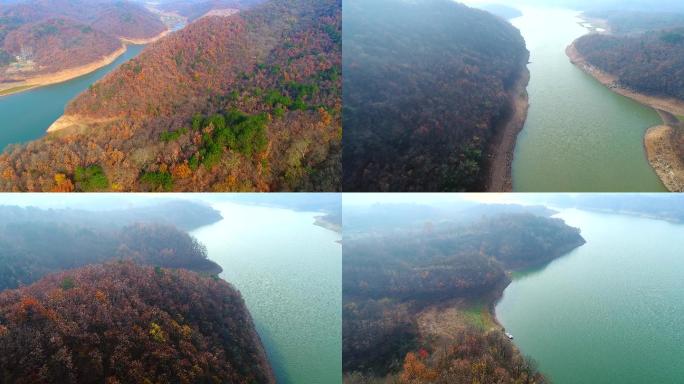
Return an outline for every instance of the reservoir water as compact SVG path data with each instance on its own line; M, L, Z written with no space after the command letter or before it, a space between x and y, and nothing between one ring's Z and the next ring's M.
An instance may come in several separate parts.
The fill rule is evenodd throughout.
M207 246L209 258L221 265L224 271L220 276L240 290L252 315L279 383L341 383L342 360L341 355L341 245L337 242L341 237L335 232L313 225L314 217L320 214L230 203L218 203L213 206L225 217L222 221L193 231L192 235Z
M580 228L587 243L539 270L518 276L506 289L496 309L496 315L503 326L515 336L515 342L525 355L529 355L539 363L539 369L551 378L555 384L640 384L644 383L661 384L682 382L684 375L684 281L682 273L684 269L684 226L661 221L630 216L595 213L576 210L567 210L558 215L570 225Z
M523 16L511 21L520 29L531 55L529 67L531 78L528 88L530 107L527 121L518 138L512 170L514 191L531 191L539 192L552 191L571 192L578 191L665 191L664 187L648 163L643 147L643 137L646 129L662 122L653 110L614 93L570 63L565 53L566 46L589 31L578 24L578 12L551 8L522 8Z
M125 53L111 64L91 73L66 82L38 88L16 94L0 97L0 151L5 149L7 145L22 143L37 139L45 135L48 127L63 114L65 108L69 101L85 90L92 84L120 65L138 55L143 49L145 45L129 45Z

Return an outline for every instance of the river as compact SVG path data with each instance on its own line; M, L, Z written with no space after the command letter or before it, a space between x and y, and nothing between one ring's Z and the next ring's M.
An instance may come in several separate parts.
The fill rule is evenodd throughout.
M665 191L665 188L649 165L643 147L643 137L647 128L662 123L655 111L614 93L570 63L564 51L575 39L589 32L578 24L578 12L568 10L547 8L520 8L524 15L511 21L520 30L531 53L529 68L532 77L528 89L530 104L529 114L523 130L518 137L512 171L514 190L539 192L552 191L569 192L614 191L618 192L639 191Z
M122 64L138 55L143 49L145 45L129 45L125 53L112 63L89 74L61 83L37 88L27 91L0 97L0 150L4 150L8 145L28 142L42 137L46 132L49 126L63 114L65 108L69 101L85 90L92 84Z
M290 210L228 203L218 203L213 206L222 213L224 220L194 231L192 235L207 246L209 258L222 266L225 271L220 276L240 290L254 319L279 383L341 383L342 362L341 357L341 245L337 242L340 238L339 234L313 224L316 213L295 212Z
M515 336L514 341L524 353L538 361L540 370L552 379L555 384L637 384L646 383L661 384L681 382L684 375L684 288L682 246L684 226L662 221L622 215L593 213L576 210L566 210L557 215L571 225L580 228L587 243L541 269L517 276L506 289L496 309L496 316L504 327Z

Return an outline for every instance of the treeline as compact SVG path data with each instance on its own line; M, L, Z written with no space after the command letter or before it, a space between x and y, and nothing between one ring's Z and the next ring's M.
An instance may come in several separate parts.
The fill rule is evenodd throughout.
M584 15L593 18L605 20L610 28L610 32L616 34L634 34L657 30L670 29L680 27L684 27L684 13L678 12L646 11L609 9L586 11Z
M89 129L59 132L27 145L10 148L0 157L0 190L64 191L101 190L130 191L209 191L284 190L335 191L340 189L341 93L341 0L272 0L232 16L203 18L145 50L140 56L119 68L69 104L65 115L103 119L109 122L89 125Z
M507 270L541 265L584 243L577 229L565 225L561 220L527 214L504 214L484 217L469 223L429 225L419 230L394 232L381 235L346 237L344 242L343 275L343 366L347 382L371 382L374 376L396 375L401 383L469 382L468 377L483 383L513 382L542 383L544 378L510 345L504 349L496 349L505 341L500 331L485 335L486 329L465 329L463 339L451 340L447 352L419 334L416 316L423 309L431 305L457 299L467 303L492 303L509 282ZM413 352L426 348L426 355L417 359ZM411 371L422 366L426 377Z
M275 382L251 317L238 291L226 282L187 271L138 266L130 262L118 262L50 275L33 285L0 293L0 372L3 382L12 383L169 383L271 383Z
M589 194L585 195L550 195L544 198L547 202L556 206L582 209L586 210L638 215L676 222L680 223L684 223L684 195L676 194L654 194L650 195L638 194L620 194L614 195Z
M91 1L79 0L24 0L6 4L0 4L0 82L20 81L36 75L51 73L92 63L122 47L119 38L151 38L163 32L165 27L159 18L141 5L126 1L102 0Z
M218 275L223 270L217 264L207 259L206 248L187 233L170 226L150 224L135 224L119 229L109 230L61 223L45 222L18 221L0 225L0 290L29 284L50 273L113 260L131 260L139 264L170 268L183 268L211 275Z
M486 217L479 221L454 226L445 224L424 228L418 231L403 231L398 234L345 240L343 269L344 273L343 288L346 295L378 298L391 297L407 299L414 298L431 299L456 296L478 297L485 294L506 278L505 270L525 268L542 265L584 243L578 229L567 226L562 220L542 217L529 214L511 214Z
M349 0L344 5L344 156L344 186L347 191L447 191L482 190L485 181L483 165L488 157L488 147L498 125L509 117L512 109L508 93L525 68L529 55L520 32L507 22L486 12L446 0L411 2L388 0L373 1Z
M591 64L617 77L620 85L648 95L684 99L684 27L664 30L652 31L637 35L619 36L599 34L591 34L582 37L575 42L575 46L579 53Z
M175 227L187 231L219 221L223 218L219 212L207 205L185 201L166 201L161 203L151 203L142 206L107 210L65 209L42 209L34 207L24 207L0 205L0 225L16 222L28 222L59 223L69 226L79 226L106 229L118 229L135 223L154 224L161 224ZM125 205L128 201L123 196L120 201L115 198L102 200L93 198L96 205L108 204L112 206ZM86 202L82 200L82 205Z

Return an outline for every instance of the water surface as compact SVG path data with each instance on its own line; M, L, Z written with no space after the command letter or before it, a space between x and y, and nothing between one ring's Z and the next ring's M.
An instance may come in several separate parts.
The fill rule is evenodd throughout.
M570 225L580 228L587 243L540 270L516 276L496 308L496 315L503 326L515 336L515 342L525 355L529 355L539 363L540 370L551 378L555 384L606 384L679 383L684 376L684 289L684 226L651 219L568 210L558 215Z
M193 236L207 246L209 258L221 265L224 270L221 276L240 290L254 319L279 383L341 383L341 246L338 242L339 234L313 225L315 213L303 213L282 209L224 203L213 205L222 213L224 220L192 232Z
M574 40L589 32L578 24L578 12L560 9L522 8L523 16L511 21L521 31L531 53L529 68L531 75L528 91L530 99L529 115L524 128L518 138L512 170L514 190L540 192L551 191L570 192L613 191L617 192L638 191L665 191L665 188L649 165L643 147L643 137L647 128L662 123L655 111L614 93L570 63L564 51Z
M143 49L145 45L128 45L126 52L109 65L91 73L66 82L37 88L27 91L0 97L0 150L4 150L7 145L23 143L40 138L46 133L48 127L62 115L68 102L86 89L92 84L122 64L138 55Z

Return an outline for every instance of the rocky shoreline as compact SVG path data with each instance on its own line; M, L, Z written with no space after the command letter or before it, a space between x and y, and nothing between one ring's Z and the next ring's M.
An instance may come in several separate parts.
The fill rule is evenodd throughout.
M630 89L622 87L616 77L603 71L587 62L578 50L573 42L565 51L573 64L616 93L634 100L644 105L655 109L663 120L663 124L649 128L644 135L644 149L649 163L667 189L672 192L684 192L684 160L679 150L679 144L684 137L684 123L680 122L675 115L684 115L684 101L672 98L659 97L642 94Z
M517 139L517 137L524 127L529 107L529 99L527 88L530 78L530 73L527 67L528 56L523 64L517 79L514 85L508 92L510 100L511 112L510 116L497 129L488 150L487 169L485 192L510 192L513 190L512 179L512 166Z

